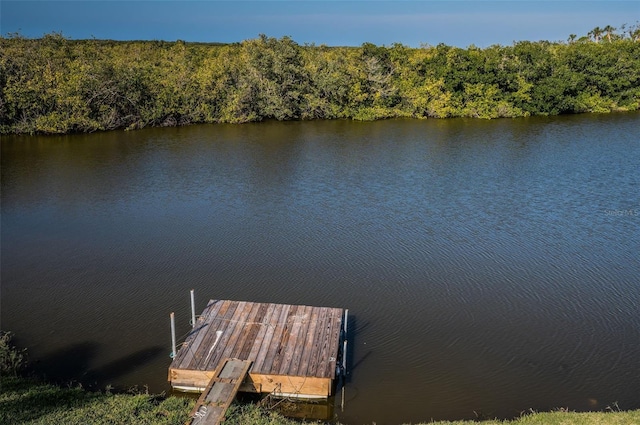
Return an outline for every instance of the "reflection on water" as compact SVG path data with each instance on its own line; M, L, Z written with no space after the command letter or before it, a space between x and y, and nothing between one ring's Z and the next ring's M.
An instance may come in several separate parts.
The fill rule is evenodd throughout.
M638 113L489 121L467 120L395 120L367 123L341 121L202 126L57 137L2 137L2 327L15 332L41 370L56 378L79 380L96 387L146 385L153 391L165 391L170 348L168 312L176 310L181 332L189 331L189 289L195 288L199 310L212 298L344 307L350 309L351 353L345 412L335 411L342 423L401 423L482 415L508 417L530 408L604 409L616 400L621 408L640 408L640 318L637 311L640 304L640 229Z

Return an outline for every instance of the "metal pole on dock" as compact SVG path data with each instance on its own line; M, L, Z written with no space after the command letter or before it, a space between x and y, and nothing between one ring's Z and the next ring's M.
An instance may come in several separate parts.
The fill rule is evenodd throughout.
M346 338L347 329L348 321L348 309L345 309L345 317L344 326L345 340Z
M347 340L345 339L343 343L343 356L342 361L343 359L342 371L343 375L347 376L346 375L347 357Z
M347 339L348 341L347 335L348 313L348 309L346 309L345 312L344 324L343 328L344 332L343 351L342 359L343 373L346 377L347 357Z
M195 328L196 323L195 308L194 293L194 289L191 289L190 293L191 303L191 308L192 324L192 328Z
M172 346L171 358L175 357L176 353L176 341L175 320L175 316L174 311L170 313L171 326Z
M347 375L346 369L347 365L347 344L348 336L347 338L348 318L348 309L345 309L343 328L343 341L342 364L342 377L341 400L341 411L344 412L345 400L346 375Z

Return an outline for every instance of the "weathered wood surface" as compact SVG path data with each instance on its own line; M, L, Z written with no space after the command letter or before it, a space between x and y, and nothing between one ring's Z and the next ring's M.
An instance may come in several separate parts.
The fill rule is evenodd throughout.
M225 357L253 361L245 387L262 388L263 392L277 387L277 382L272 382L275 377L280 377L278 381L285 381L290 377L302 377L285 392L293 392L305 386L305 379L310 379L307 386L314 391L321 389L330 393L330 384L335 377L337 359L340 348L340 336L344 310L339 308L319 307L265 303L255 303L224 300L210 300L191 333L180 348L170 367L169 380L176 386L194 386L202 389L204 380L212 375L198 377L198 373L211 372Z
M202 393L190 415L190 419L187 425L218 425L222 421L227 410L237 393L250 368L251 362L247 360L229 359L224 359L217 367L217 372L211 379L204 392Z

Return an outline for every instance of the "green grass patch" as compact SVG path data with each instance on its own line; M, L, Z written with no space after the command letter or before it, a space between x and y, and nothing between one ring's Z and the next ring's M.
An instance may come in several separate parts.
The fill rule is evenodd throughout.
M624 412L567 412L563 411L535 413L523 416L523 417L509 421L492 420L479 422L471 421L449 421L429 422L428 425L469 425L473 424L492 425L503 425L507 424L512 425L629 425L640 424L640 410ZM420 425L426 425L426 423Z
M0 386L0 424L63 424L67 425L82 424L126 424L183 425L188 418L189 412L195 402L191 399L145 394L112 394L108 392L89 392L78 386L67 388L37 382L31 379L12 377L3 377Z

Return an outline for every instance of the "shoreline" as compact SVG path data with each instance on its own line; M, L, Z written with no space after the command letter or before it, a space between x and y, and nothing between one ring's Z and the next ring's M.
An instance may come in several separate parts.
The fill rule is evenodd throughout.
M4 406L0 414L0 423L15 423L43 424L52 423L81 424L89 423L94 425L141 423L152 425L175 425L184 424L194 404L194 399L145 393L133 390L127 392L113 393L108 389L98 392L87 391L78 385L69 385L65 388L55 385L43 383L32 378L3 377L0 387L0 405ZM598 425L631 424L640 423L640 410L619 411L616 406L612 406L609 411L576 412L563 408L548 412L526 411L519 417L505 420L480 418L476 420L427 420L417 425L468 425L480 423L487 425L541 425L552 424L575 425ZM278 412L262 408L255 404L242 404L235 402L228 411L225 425L289 425L300 424L299 420L286 418ZM340 421L332 422L335 425L343 425Z
M343 121L365 123L371 123L379 121L392 120L415 120L419 121L428 120L448 120L463 119L489 121L493 121L507 119L506 117L492 118L487 119L468 117L457 117L437 118L402 116L389 117L366 120L358 120L353 118L311 119L304 120L300 119L282 120L267 119L260 121L255 121L239 123L231 122L195 122L181 125L165 126L160 125L154 126L148 126L132 129L122 128L118 128L106 130L83 131L71 131L63 133L30 133L26 132L0 133L3 136L27 137L32 136L59 136L82 135L117 132L122 131L126 132L149 129L156 129L169 128L173 129L203 125L232 125L259 124L272 122L285 123L297 123L327 121ZM605 112L587 112L566 114L548 115L532 115L509 117L509 119L544 118L579 116L594 116L614 114L628 114L640 113L640 110L617 110Z

